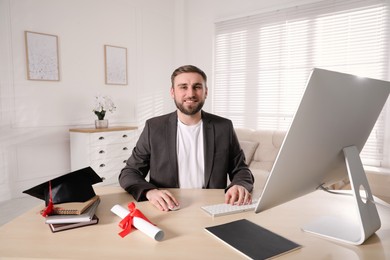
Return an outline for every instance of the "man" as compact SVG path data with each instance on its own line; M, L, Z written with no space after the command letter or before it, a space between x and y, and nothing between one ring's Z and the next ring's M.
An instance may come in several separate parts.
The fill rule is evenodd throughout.
M253 188L254 178L245 162L244 154L240 146L231 121L227 119L201 111L208 93L206 74L196 66L186 65L175 70L170 78L172 83L170 94L176 105L178 111L147 120L139 139L126 165L122 170L119 179L120 185L138 201L148 200L159 209L165 211L179 206L179 201L165 188L210 188L225 189L225 203L231 203L246 204L251 203L251 192ZM149 183L144 179L149 172ZM226 188L228 175L231 182Z

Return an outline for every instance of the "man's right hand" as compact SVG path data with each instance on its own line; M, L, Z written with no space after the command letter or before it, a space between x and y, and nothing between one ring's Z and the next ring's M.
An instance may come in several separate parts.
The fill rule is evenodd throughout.
M171 209L179 206L179 202L176 199L170 192L166 190L153 189L146 192L146 198L157 208L162 211L168 211Z

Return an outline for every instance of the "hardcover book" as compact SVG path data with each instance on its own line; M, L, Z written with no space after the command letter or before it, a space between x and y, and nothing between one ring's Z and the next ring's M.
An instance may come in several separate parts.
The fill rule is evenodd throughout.
M66 230L82 227L92 225L97 224L99 220L97 216L95 214L92 219L90 221L86 222L70 223L52 224L48 224L50 228L53 233Z

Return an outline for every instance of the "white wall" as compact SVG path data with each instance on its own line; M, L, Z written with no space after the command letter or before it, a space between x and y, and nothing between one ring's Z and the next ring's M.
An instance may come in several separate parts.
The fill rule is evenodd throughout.
M169 76L173 69L174 53L175 0L69 0L65 1L53 0L0 0L0 182L0 201L21 196L21 191L34 185L70 171L69 138L68 128L81 127L92 127L96 118L92 111L95 95L99 94L110 95L117 106L115 113L106 115L112 125L142 125L145 118L173 110L169 94ZM59 41L60 81L37 81L27 80L24 31L30 31L56 35ZM104 44L126 47L128 52L128 86L104 85Z

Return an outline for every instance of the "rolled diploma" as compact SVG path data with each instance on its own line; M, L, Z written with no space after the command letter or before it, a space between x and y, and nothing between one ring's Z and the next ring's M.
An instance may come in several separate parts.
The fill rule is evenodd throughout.
M154 225L143 219L142 218L134 217L133 220L133 226L150 237L158 241L162 240L164 236L164 232L160 229ZM111 211L122 219L126 217L130 212L125 208L119 205L116 205L111 208Z

